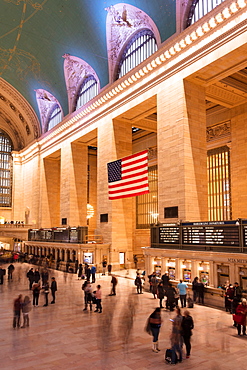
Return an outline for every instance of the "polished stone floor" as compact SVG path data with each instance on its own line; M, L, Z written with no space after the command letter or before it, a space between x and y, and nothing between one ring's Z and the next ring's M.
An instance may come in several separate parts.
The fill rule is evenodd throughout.
M76 275L69 274L58 271L50 271L50 277L55 276L58 284L58 288L56 304L43 307L44 301L44 295L40 296L39 307L31 309L30 316L30 327L22 329L13 329L12 325L13 309L13 301L19 294L30 295L26 274L31 265L25 264L16 264L12 282L8 282L5 276L4 285L0 285L0 313L1 317L0 354L0 370L6 370L23 369L27 370L46 369L50 370L61 369L143 370L150 369L158 370L172 366L164 363L164 355L166 348L170 347L169 337L171 330L171 323L169 319L175 314L162 310L163 323L160 334L160 353L154 353L151 349L151 337L143 330L148 316L158 305L158 300L153 299L149 292L137 296L133 280L125 276L126 272L122 272L123 277L118 277L117 296L107 296L110 292L110 276L97 276L97 283L102 284L103 296L102 304L103 308L103 314L83 310L83 293L81 289L82 281L77 279ZM247 337L238 337L235 329L232 325L231 315L225 312L207 307L197 305L190 311L194 319L195 327L193 332L191 357L174 366L179 369L190 369L209 370L213 369L236 370L247 369ZM129 277L134 276L132 269Z

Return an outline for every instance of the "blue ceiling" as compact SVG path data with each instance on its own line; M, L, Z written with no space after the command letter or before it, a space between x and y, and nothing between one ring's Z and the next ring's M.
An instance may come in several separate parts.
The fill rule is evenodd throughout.
M84 60L93 67L100 79L101 87L105 86L109 82L108 73L107 51L106 42L106 19L107 13L105 8L119 3L119 1L109 0L46 0L42 1L30 0L0 0L0 76L11 84L25 97L38 114L38 109L34 90L41 88L46 89L56 97L62 105L65 115L68 113L68 104L63 69L63 54L68 53ZM130 4L144 11L152 18L159 30L162 42L176 32L176 0L127 0L125 4Z

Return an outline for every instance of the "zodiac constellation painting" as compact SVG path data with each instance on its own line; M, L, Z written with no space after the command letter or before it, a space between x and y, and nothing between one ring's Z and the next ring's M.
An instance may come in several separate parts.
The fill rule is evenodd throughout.
M38 10L42 10L43 9L42 5L36 2L35 3L31 0L4 0L5 2L14 4L15 5L19 5L24 2L25 3L31 5L34 9Z

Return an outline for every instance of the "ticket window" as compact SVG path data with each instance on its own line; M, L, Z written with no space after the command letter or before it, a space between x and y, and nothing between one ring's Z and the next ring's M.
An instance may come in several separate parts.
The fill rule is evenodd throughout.
M183 281L188 282L188 283L191 282L191 270L189 269L183 269Z
M88 253L84 253L84 263L91 264L93 263L93 253L86 252Z
M245 292L246 294L247 290L247 269L245 268L240 268L239 271L240 281L240 285L244 293Z
M229 266L226 266L218 265L217 271L218 277L218 288L220 288L225 289L226 287L229 283Z
M175 280L175 267L168 267L168 272L169 280Z
M161 265L154 265L154 270L155 272L157 277L160 277L161 275Z
M199 274L200 281L206 286L210 285L209 284L209 272L207 271L200 271Z

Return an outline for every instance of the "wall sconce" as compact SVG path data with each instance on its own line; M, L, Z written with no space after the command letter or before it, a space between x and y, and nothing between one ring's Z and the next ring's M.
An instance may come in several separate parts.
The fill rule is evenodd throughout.
M217 270L218 273L222 273L223 271L221 267L221 265Z
M181 267L184 268L186 268L187 267L185 263L186 263L186 260L184 260Z
M166 264L166 266L168 266L169 268L170 264L170 258Z
M200 264L199 262L199 266L198 270L201 271L203 270L203 266L201 265L203 265L203 261L202 260Z

